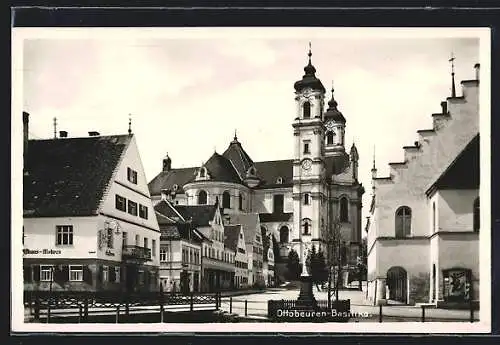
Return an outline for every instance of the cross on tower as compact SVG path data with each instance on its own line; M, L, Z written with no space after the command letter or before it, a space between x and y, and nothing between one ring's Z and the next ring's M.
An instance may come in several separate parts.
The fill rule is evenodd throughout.
M454 78L455 74L454 67L454 62L455 58L453 52L452 52L450 57L449 62L451 62L451 66L452 84L451 97L456 97L455 79Z

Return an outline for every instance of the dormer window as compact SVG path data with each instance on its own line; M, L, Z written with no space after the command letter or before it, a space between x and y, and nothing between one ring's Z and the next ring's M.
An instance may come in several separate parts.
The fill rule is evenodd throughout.
M248 173L249 175L254 176L256 175L256 171L254 167L253 166L249 168Z
M206 168L202 167L200 170L199 175L200 178L205 178L206 176Z
M278 177L276 181L277 184L282 184L283 182L283 178L282 177Z
M178 185L176 184L174 184L172 188L174 192L178 190Z

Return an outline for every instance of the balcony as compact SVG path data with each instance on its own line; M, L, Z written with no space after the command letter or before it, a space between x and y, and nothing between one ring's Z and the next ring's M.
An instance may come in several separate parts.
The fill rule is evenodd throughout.
M150 261L151 259L151 249L134 245L127 245L123 247L122 256L123 260L142 261Z

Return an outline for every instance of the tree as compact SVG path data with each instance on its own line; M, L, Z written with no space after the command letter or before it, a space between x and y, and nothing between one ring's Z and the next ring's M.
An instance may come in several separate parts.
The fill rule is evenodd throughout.
M275 263L280 263L283 261L280 252L280 248L278 243L273 233L272 238L273 251Z
M300 276L301 271L299 255L298 254L294 249L291 249L288 256L287 269L287 278L290 280L298 280Z
M317 251L314 244L306 259L306 264L310 275L311 275L312 280L316 285L319 292L318 284L325 282L328 278L328 272L323 252L321 250Z

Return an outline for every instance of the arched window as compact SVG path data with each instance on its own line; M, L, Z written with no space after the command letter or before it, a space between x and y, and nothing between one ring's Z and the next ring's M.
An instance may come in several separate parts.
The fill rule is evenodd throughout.
M303 234L306 235L310 235L311 229L311 220L307 218L306 217L303 221Z
M200 169L199 176L202 178L206 177L206 169L203 167Z
M239 205L239 210L243 210L243 195L241 194L240 193L238 197Z
M225 208L231 208L230 201L230 193L228 191L224 191L222 197L222 207Z
M307 100L303 105L303 118L310 118L311 108L310 110L311 106L310 104Z
M395 229L396 237L406 237L410 235L411 231L411 210L410 208L406 206L402 206L396 211L395 222Z
M287 226L282 226L280 229L280 243L288 243L289 241L289 230Z
M348 210L348 200L346 197L342 197L340 200L339 211L339 217L341 222L347 222L349 221Z
M309 205L310 203L310 194L308 193L304 193L304 205Z
M479 197L478 197L474 200L473 209L473 230L477 232L480 228L480 208Z
M328 131L327 134L327 145L333 145L334 135L333 131Z
M198 195L198 204L201 205L207 204L207 192L203 190L201 190Z

